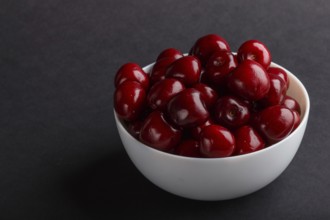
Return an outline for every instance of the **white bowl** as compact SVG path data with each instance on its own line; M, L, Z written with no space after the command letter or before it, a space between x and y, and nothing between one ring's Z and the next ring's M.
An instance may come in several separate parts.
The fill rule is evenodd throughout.
M123 144L130 158L141 173L154 184L166 191L182 197L199 200L223 200L237 198L254 192L266 186L278 177L286 168L292 160L296 153L299 147L304 134L308 119L310 107L310 103L308 94L302 83L290 72L284 68L272 62L271 66L278 67L285 69L290 79L290 87L287 94L296 99L300 105L301 109L301 123L290 135L281 141L265 149L249 154L225 158L192 158L179 156L163 152L147 146L139 141L129 134L115 113L115 119L119 134ZM154 64L151 64L143 68L148 73Z

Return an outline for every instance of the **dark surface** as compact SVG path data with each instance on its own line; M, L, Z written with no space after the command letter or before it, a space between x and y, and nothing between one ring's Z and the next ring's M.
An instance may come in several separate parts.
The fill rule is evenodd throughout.
M329 109L330 55L330 1L196 1L112 1L106 0L86 1L31 0L27 1L0 1L0 141L0 219L112 219L128 217L139 219L257 219L330 219L330 188ZM266 43L271 51L274 61L286 67L299 77L309 92L311 100L311 113L309 123L301 146L296 156L286 171L270 185L251 195L234 200L217 202L199 202L176 197L157 188L143 177L132 164L124 150L115 127L112 109L113 79L117 68L125 62L134 61L143 66L154 61L162 49L173 46L186 52L198 37L209 33L218 33L228 40L234 52L246 39L256 38Z

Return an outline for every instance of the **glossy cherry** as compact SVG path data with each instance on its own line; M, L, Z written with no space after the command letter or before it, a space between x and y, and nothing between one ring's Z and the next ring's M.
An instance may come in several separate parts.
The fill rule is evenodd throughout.
M229 73L233 71L237 66L238 65L237 60L231 52L225 51L215 51L209 58L205 68L205 77L214 84L220 86L222 86L226 81L226 79Z
M156 62L152 68L150 72L150 80L152 84L161 80L165 79L165 76L167 68L173 63L176 59L172 57L168 57L170 58L164 58L157 61Z
M180 58L184 56L183 55L182 52L174 48L168 48L164 50L159 54L158 58L157 56L157 61L158 61L165 58L174 58L175 60Z
M195 140L191 139L188 139L183 141L176 147L175 152L175 154L183 156L192 157L201 158L202 156L200 152L199 142Z
M249 153L257 151L262 149L266 146L265 142L255 129L250 126L246 125L237 129L234 134L235 139L236 143L235 155L240 155Z
M202 124L198 126L196 126L192 128L191 128L189 133L193 139L194 138L195 140L199 140L200 136L200 133L203 129L205 127L212 124L216 124L210 119L207 120Z
M232 133L226 128L219 125L210 125L208 126L207 126L201 131L200 136L200 149L203 156L212 158L221 157L227 157L232 155L235 149L235 139Z
M267 72L265 70L260 64L254 61L250 60L245 60L239 64L237 68L233 71L231 75L229 76L227 81L229 89L235 94L247 100L252 101L259 100L266 96L270 88L270 79Z
M200 62L196 57L192 56L185 56L173 62L167 69L166 74L166 78L175 78L181 81L185 86L189 87L199 82L201 71L201 67Z
M278 105L266 108L260 112L259 112L254 121L254 126L265 139L268 143L272 144L277 142L289 135L293 128L294 124L294 115L291 110L285 107Z
M203 124L209 117L209 113L205 104L202 99L201 94L198 90L191 88L186 89L175 96L168 102L167 107L167 113L170 119L176 126L184 128L189 128Z
M127 81L135 81L139 83L147 90L149 87L149 78L148 76L138 64L134 63L126 63L120 67L116 74L114 82L115 82L115 86L116 88L123 83Z
M292 131L296 129L299 125L301 120L300 115L298 112L293 110L292 112L294 116L294 123L293 130Z
M300 115L301 112L301 109L299 104L295 99L290 96L285 96L285 97L282 104L283 106L293 111L297 111Z
M119 118L120 118L127 121L132 121L138 118L140 114L143 110L145 106L146 100L146 94L145 90L141 84L135 81L126 81L116 88L114 95L114 107L117 114Z
M269 74L270 82L270 88L267 94L264 98L260 100L261 105L265 107L282 104L286 95L287 87L285 82L284 81L280 76L272 74Z
M234 96L223 96L218 100L214 108L214 119L220 124L226 127L231 128L237 128L247 123L249 123L248 122L250 118L250 114L249 105L245 102L239 98Z
M202 95L202 97L207 107L208 108L210 109L216 102L218 98L218 95L216 91L210 87L205 84L201 83L198 83L194 85L193 88L199 91Z
M238 57L238 61L241 62L245 60L253 60L259 63L260 64L267 70L270 65L271 61L271 55L267 47L261 42L257 40L248 40L241 45L238 50L237 57Z
M148 94L147 98L148 104L150 108L155 109L164 110L169 100L177 94L185 89L185 86L178 80L177 79L169 78L170 79L165 79L154 84L151 88Z
M154 111L145 119L140 132L139 139L144 143L149 146L162 151L168 151L173 150L175 146L179 144L181 140L182 132L179 130L174 128L166 121L162 112L158 111Z
M230 51L230 49L229 45L225 39L215 34L210 34L202 37L197 40L191 49L189 54L198 57L204 67L206 65L207 61L213 52L219 50Z
M276 75L283 79L285 83L287 88L289 88L290 81L288 76L285 70L281 68L277 67L269 67L267 71L270 75L272 75L270 74Z
M128 123L127 129L132 136L136 138L138 138L140 133L141 127L142 129L143 120L138 120Z

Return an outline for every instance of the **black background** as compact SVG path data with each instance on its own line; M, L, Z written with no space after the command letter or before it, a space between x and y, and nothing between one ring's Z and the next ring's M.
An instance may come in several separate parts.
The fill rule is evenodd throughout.
M70 0L30 0L26 1L0 1L0 207L0 219L122 219L126 217L141 219L259 219L330 219L330 191L329 108L330 55L330 1L283 1L156 1ZM227 39L234 52L247 39L258 39L264 42L272 52L273 60L292 71L305 85L311 98L311 113L304 139L296 156L285 172L271 184L254 194L234 200L214 202L202 202L180 198L160 190L143 177L132 164L124 150L115 127L112 108L113 80L116 70L125 62L136 62L143 66L154 61L159 52L168 47L174 47L187 52L198 37L210 33L216 33Z

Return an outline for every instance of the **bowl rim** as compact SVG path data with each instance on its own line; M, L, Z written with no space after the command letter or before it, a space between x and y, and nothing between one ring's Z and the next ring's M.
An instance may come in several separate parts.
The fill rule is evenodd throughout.
M306 102L305 109L300 123L297 128L286 137L278 142L260 150L246 154L230 156L229 157L213 158L200 158L183 156L170 153L159 150L149 146L140 141L130 134L124 125L122 120L118 117L116 112L114 108L113 108L115 120L118 126L120 126L127 136L139 143L139 145L149 151L159 154L163 156L176 158L181 160L214 161L224 161L229 160L227 161L237 160L259 154L262 154L275 148L283 142L291 137L307 122L310 110L310 102L309 95L305 87L301 81L292 73L288 70L282 66L271 61L271 67L278 67L284 69L289 76L290 80L292 77L296 82L298 86L302 91L303 96ZM151 68L156 62L150 64L143 67L142 69L145 71Z

